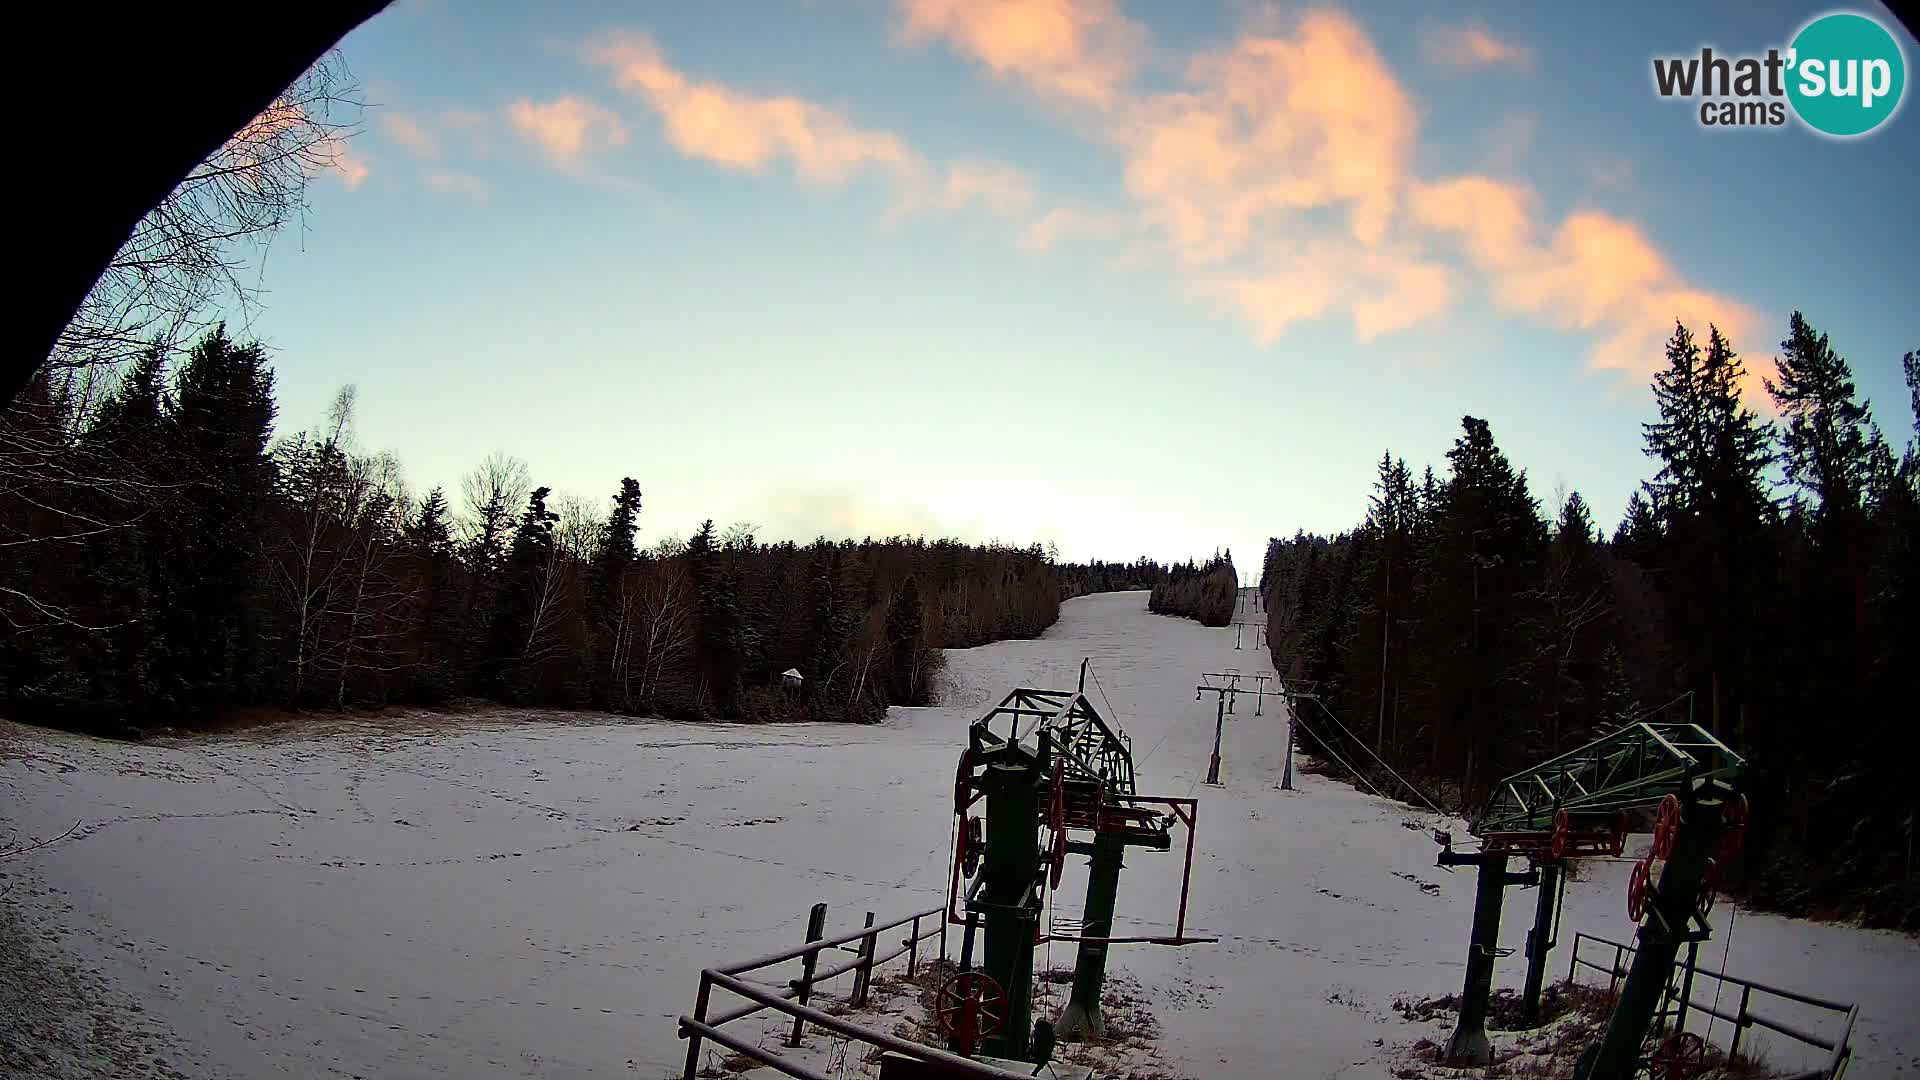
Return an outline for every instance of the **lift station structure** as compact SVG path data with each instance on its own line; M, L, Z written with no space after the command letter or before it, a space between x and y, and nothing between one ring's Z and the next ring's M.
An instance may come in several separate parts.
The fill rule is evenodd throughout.
M1078 690L1017 688L970 726L955 782L956 847L947 908L947 920L964 927L959 971L939 989L935 1017L953 1052L1024 1061L1043 1060L1051 1038L1083 1039L1104 1033L1101 1003L1108 948L1116 944L1184 945L1218 939L1186 936L1185 918L1191 874L1197 800L1139 795L1130 744L1085 696L1085 661ZM1173 935L1114 936L1113 923L1119 879L1128 847L1170 851L1175 824L1185 829L1185 861ZM1078 948L1070 999L1055 1023L1032 1021L1034 951L1048 941L1076 941ZM1046 895L1059 886L1068 853L1091 856L1083 917L1076 927L1042 926ZM982 963L975 966L977 936Z
M1627 832L1644 827L1647 809L1655 810L1652 848L1631 872L1627 911L1638 925L1638 948L1604 1034L1581 1057L1576 1074L1582 1080L1626 1080L1642 1065L1641 1050L1683 943L1696 947L1711 934L1708 920L1722 867L1738 854L1747 818L1747 802L1740 792L1744 761L1720 741L1693 723L1633 723L1568 753L1500 780L1469 830L1481 842L1478 852L1455 852L1450 834L1437 832L1441 867L1477 866L1478 884L1459 1019L1445 1050L1449 1062L1486 1065L1493 1058L1486 1031L1503 895L1508 884L1532 885L1538 889L1534 924L1526 939L1527 970L1522 1009L1530 1023L1537 1019L1547 954L1554 943L1565 864L1573 859L1620 856ZM1670 1059L1687 1054L1698 1036L1675 1032L1656 1054ZM1518 857L1531 863L1525 872L1509 872L1509 860Z

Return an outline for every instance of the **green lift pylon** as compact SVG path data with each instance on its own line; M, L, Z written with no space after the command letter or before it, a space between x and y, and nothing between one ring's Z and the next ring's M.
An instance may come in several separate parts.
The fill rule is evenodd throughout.
M1125 849L1133 845L1168 850L1175 821L1187 826L1187 877L1191 872L1196 801L1139 796L1136 792L1129 740L1111 727L1081 692L1018 688L969 728L969 746L961 757L955 792L958 840L948 907L949 921L978 924L985 932L983 971L955 979L952 992L958 1006L971 994L973 1004L948 1010L969 1030L950 1032L950 1045L958 1051L1026 1061L1031 1053L1034 947L1050 939L1080 943L1072 995L1060 1021L1063 1036L1078 1037L1103 1030L1099 1006L1108 946L1127 942L1177 945L1218 939L1185 937L1186 878L1173 936L1115 938L1111 928ZM1063 937L1039 926L1046 893L1058 885L1068 852L1093 855L1080 933ZM970 806L985 799L985 820L969 816ZM962 953L963 968L971 962L971 932ZM1069 840L1074 831L1092 834L1090 841Z
M1700 790L1733 791L1745 764L1740 757L1695 724L1634 723L1575 750L1500 781L1470 831L1482 841L1478 852L1454 852L1449 834L1435 834L1443 849L1437 862L1444 867L1475 865L1480 874L1460 1015L1445 1054L1455 1064L1486 1065L1492 1056L1485 1026L1490 1001L1503 890L1509 884L1532 884L1541 890L1527 944L1528 967L1523 1012L1537 1019L1547 956L1553 944L1562 868L1569 859L1620 854L1635 812ZM1670 862L1661 878L1662 888L1695 901L1705 866ZM1634 1012L1617 1010L1607 1038L1637 1050L1653 1017L1651 1007L1636 1021ZM1675 948L1636 955L1635 967L1658 968L1653 993L1655 1000L1671 971ZM1521 875L1507 872L1509 858L1528 857L1533 869ZM1592 1080L1618 1080L1628 1074L1594 1071ZM1655 835L1661 845L1671 842L1671 823ZM1602 1056L1595 1070L1616 1067L1612 1056Z

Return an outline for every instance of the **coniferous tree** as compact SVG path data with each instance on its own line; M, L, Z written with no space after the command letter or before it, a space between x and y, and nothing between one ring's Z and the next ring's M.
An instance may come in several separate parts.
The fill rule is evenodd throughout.
M236 344L219 327L196 344L182 367L165 425L174 449L168 481L175 489L166 517L168 553L162 563L160 592L154 597L167 645L155 680L163 709L195 719L254 698L263 678L267 645L263 570L259 558L275 470L266 452L275 413L272 376L260 346Z

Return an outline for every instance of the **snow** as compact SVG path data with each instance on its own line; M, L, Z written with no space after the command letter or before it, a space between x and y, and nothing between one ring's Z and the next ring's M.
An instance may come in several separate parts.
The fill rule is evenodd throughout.
M1432 1025L1402 1020L1392 1001L1458 992L1473 895L1472 875L1435 868L1430 827L1465 828L1315 776L1297 775L1298 792L1276 791L1286 718L1275 701L1258 717L1244 698L1225 726L1222 787L1203 786L1216 702L1192 694L1202 671L1268 669L1262 653L1233 649L1233 632L1147 614L1140 592L1078 598L1043 638L950 653L946 706L895 710L884 725L707 726L507 713L308 723L233 736L138 745L111 744L14 727L0 730L0 849L82 825L68 840L0 862L8 903L176 1035L170 1061L190 1076L567 1077L676 1074L685 1051L672 1021L690 1007L699 969L799 942L811 903L829 903L829 933L939 904L945 893L953 768L969 722L1016 685L1073 687L1081 656L1094 659L1089 691L1133 737L1142 793L1201 798L1188 932L1221 935L1218 945L1115 947L1112 962L1157 1002L1165 1058L1193 1077L1384 1075ZM1920 943L1903 936L1739 912L1729 928L1724 904L1701 962L1740 975L1862 1004L1852 1078L1920 1075ZM1573 883L1550 977L1562 978L1575 929L1628 941L1623 862L1593 864ZM1115 934L1170 932L1177 907L1181 856L1129 852ZM1518 987L1532 893L1509 891L1498 985ZM1085 860L1070 860L1055 916L1077 919ZM1791 1043L1765 1041L1772 1064L1799 1063ZM1071 946L1051 945L1054 966L1071 966Z

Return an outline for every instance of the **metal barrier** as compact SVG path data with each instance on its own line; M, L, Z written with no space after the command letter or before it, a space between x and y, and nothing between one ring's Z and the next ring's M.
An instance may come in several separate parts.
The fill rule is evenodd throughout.
M866 1005L874 969L906 954L909 977L917 970L919 943L939 935L942 959L946 953L944 908L936 907L874 926L874 914L868 911L863 928L828 938L822 936L827 905L815 904L809 914L807 944L747 961L703 970L692 1015L679 1017L678 1034L689 1042L682 1080L696 1080L703 1040L709 1040L799 1080L832 1080L827 1074L721 1030L725 1024L770 1008L795 1018L784 1046L800 1047L807 1022L857 1041L914 1058L942 1076L1031 1080L1023 1074L1011 1072L855 1024L806 1004L816 986L851 971L856 981L847 1003L856 1008ZM740 976L795 960L801 961L801 972L782 986L749 981ZM712 991L716 986L748 1002L717 1014L709 1014ZM877 954L881 934L903 927L910 927L897 949L883 955ZM821 969L820 954L827 950L854 951L854 959ZM938 923L933 929L921 930L925 919Z
M1676 966L1676 975L1684 978L1679 987L1669 984L1665 1000L1673 1006L1657 1015L1658 1019L1671 1020L1676 1031L1684 1028L1688 1010L1696 1010L1734 1025L1734 1031L1728 1047L1729 1058L1737 1053L1747 1029L1756 1025L1828 1053L1825 1066L1795 1075L1788 1080L1838 1080L1851 1060L1850 1038L1859 1015L1859 1004L1832 1001L1696 966L1692 957ZM1577 968L1584 966L1609 975L1608 993L1613 993L1619 980L1627 974L1626 961L1635 953L1634 946L1577 931L1574 939L1566 983L1573 984ZM1750 1003L1755 992L1845 1016L1839 1034L1831 1038L1804 1031L1753 1011ZM1738 1005L1731 1015L1708 1003L1691 1000L1691 986L1696 975L1741 988ZM1611 965L1597 963L1580 955L1582 941L1613 949Z

